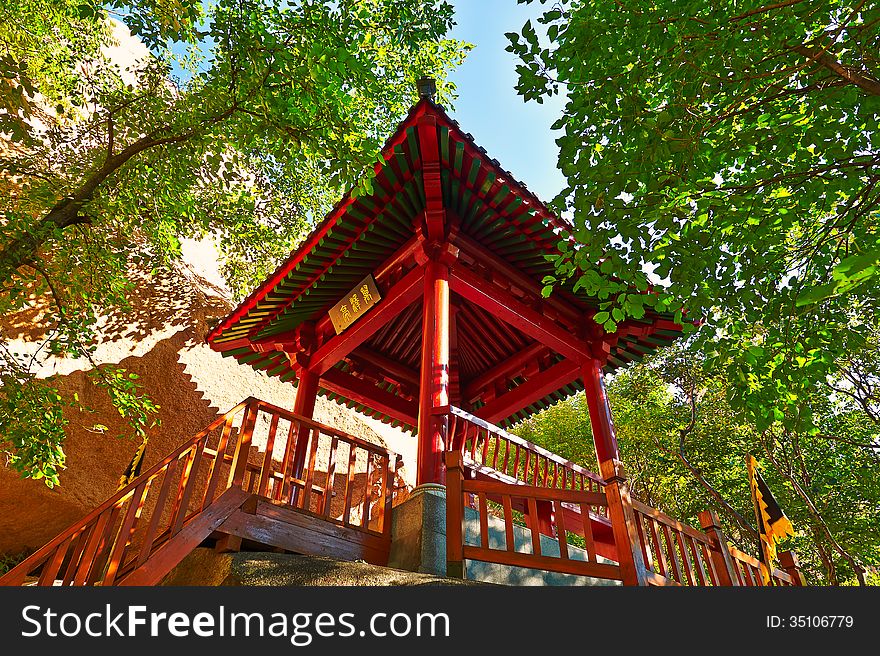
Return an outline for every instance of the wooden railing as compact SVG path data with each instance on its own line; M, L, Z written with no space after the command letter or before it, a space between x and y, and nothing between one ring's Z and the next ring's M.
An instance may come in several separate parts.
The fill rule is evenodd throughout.
M492 473L494 456L490 456L487 473L495 479L470 480L464 472L487 462L486 456L469 440L492 439L492 435L506 436L500 429L481 436L464 435L465 455L458 449L446 453L447 475L447 554L449 575L463 577L465 560L471 560L624 581L626 585L763 586L758 560L730 546L724 536L714 512L700 513L702 531L674 519L662 512L631 498L621 469L610 470L608 482L597 491L561 489L526 484L509 473L504 479ZM793 553L783 551L779 555L782 569L773 569L770 582L772 586L805 585ZM611 520L616 563L599 562L597 548L601 544L594 538L597 517ZM469 506L478 513L479 523L476 541L468 542L464 519ZM583 536L584 559L570 558L572 533ZM492 515L503 521L504 539L490 530ZM493 451L483 443L483 453Z
M765 586L760 571L760 562L755 558L731 546L729 550L733 560L736 577L739 586ZM770 576L769 586L790 586L801 585L790 574L780 569L774 568Z
M706 534L676 520L658 510L633 499L632 503L635 516L641 550L645 566L652 577L650 583L662 585L717 586L721 583L711 554L712 547L710 538Z
M383 448L250 397L222 416L87 515L0 578L0 585L113 585L123 580L215 503L225 491L235 487L321 517L333 523L389 537L392 487L399 463L398 456ZM304 480L291 472L297 435L308 435L307 466ZM286 431L282 458L275 458L283 442L276 438ZM255 441L266 447L261 451L252 447Z
M449 575L464 577L464 560L472 560L615 580L621 580L619 566L599 561L593 538L590 514L606 514L607 500L604 493L598 492L540 487L486 480L469 480L465 478L463 458L458 451L446 453L447 477L447 558ZM465 523L465 494L475 498L479 521L478 536L474 543L467 542ZM499 529L493 537L490 530L490 502L501 507L495 514L503 523L503 541ZM563 505L577 508L581 524L577 527L566 525ZM525 507L526 530L515 521L514 510L518 507ZM539 526L541 514L537 511L540 504L548 506L546 517L551 526ZM583 535L583 545L577 548L570 546L571 536L576 533ZM572 558L574 551L583 552L584 558ZM541 537L549 533L555 536L554 540Z
M477 472L488 471L492 477L505 482L516 483L544 488L600 492L604 484L600 476L541 447L525 440L456 407L449 406L450 420L449 433L452 450L458 450L464 458L464 466Z
M636 519L639 539L645 566L651 576L648 583L659 585L720 586L728 585L745 586L763 586L759 560L729 545L720 532L714 535L712 531L718 531L717 520L713 513L704 513L707 523L701 531L675 520L658 510L634 500L632 504ZM774 569L771 575L770 586L800 585L800 576L795 577L780 569Z

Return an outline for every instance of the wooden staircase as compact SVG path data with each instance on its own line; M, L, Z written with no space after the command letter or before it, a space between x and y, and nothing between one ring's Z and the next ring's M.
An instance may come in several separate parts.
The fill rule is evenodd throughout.
M250 397L225 414L87 515L0 578L0 585L153 585L160 582L184 557L201 544L212 543L220 550L236 550L243 541L259 548L278 548L298 553L330 556L385 565L389 555L393 487L402 460L386 449ZM277 436L286 432L287 439L282 443Z
M220 552L242 548L272 549L387 565L391 543L391 510L401 457L386 449L254 398L247 398L3 576L0 585L76 586L155 585L199 545L211 545ZM762 585L759 561L728 544L713 513L701 513L702 532L631 498L616 471L606 474L607 480L552 453L454 407L444 408L450 417L447 462L447 554L451 576L463 576L466 559L615 580L638 585ZM773 570L769 585L804 585L793 553L780 553L782 568ZM478 544L469 544L463 531L465 507L475 510L479 519ZM490 544L489 514L504 521L504 547ZM523 550L513 538L524 526L530 536ZM556 555L541 552L549 537Z

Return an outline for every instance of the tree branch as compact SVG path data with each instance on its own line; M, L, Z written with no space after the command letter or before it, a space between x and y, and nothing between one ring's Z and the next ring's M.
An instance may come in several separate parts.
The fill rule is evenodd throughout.
M842 64L832 55L826 51L804 45L793 46L794 51L811 60L838 76L859 87L871 94L880 96L880 81Z

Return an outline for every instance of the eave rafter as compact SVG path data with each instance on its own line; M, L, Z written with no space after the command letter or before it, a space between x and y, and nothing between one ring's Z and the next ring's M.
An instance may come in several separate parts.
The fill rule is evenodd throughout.
M495 423L510 416L555 391L571 383L579 377L581 368L578 363L570 360L564 360L544 371L539 373L512 390L499 396L477 410L475 414L484 420Z
M459 265L452 268L450 279L450 289L471 302L478 304L498 318L510 324L521 332L546 345L564 357L580 362L594 357L592 350L587 342L572 334L571 330L553 321L515 298L506 290L491 282L480 277L468 268Z
M332 337L317 348L309 361L309 370L321 376L342 359L372 336L377 330L421 296L424 273L423 267L416 267L410 271L399 281L388 290L381 302L371 309L364 319L355 323L342 333Z

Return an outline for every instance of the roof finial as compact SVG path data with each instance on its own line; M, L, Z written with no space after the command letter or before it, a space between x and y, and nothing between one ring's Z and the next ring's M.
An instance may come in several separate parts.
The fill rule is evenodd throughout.
M434 102L437 89L435 80L430 77L423 77L417 80L417 89L420 100L426 98L432 102Z

